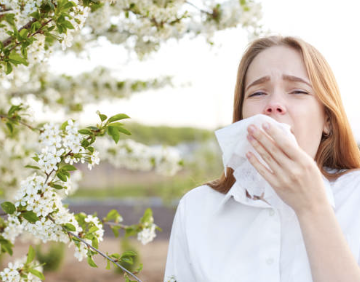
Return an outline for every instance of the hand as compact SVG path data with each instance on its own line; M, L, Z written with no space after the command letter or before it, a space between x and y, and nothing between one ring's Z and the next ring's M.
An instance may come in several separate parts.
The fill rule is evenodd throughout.
M254 148L269 167L271 171L260 162L253 153L248 152L247 156L250 162L255 168L272 187L282 200L291 207L297 213L312 211L324 205L328 205L325 188L321 173L314 160L304 151L283 134L281 130L267 123L262 126L266 133L259 129L254 125L248 126L248 139Z

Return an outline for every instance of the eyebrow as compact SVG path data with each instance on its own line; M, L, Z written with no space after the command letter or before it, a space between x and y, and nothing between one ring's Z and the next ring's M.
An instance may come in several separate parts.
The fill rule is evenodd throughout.
M284 80L298 82L304 83L311 87L313 86L310 83L303 79L299 77L284 74L282 77ZM263 77L258 79L254 81L246 87L246 91L247 90L252 86L264 83L265 82L270 81L270 76L265 76Z

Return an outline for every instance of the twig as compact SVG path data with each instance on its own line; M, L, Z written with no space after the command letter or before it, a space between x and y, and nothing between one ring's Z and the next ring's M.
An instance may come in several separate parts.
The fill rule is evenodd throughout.
M40 33L42 28L50 22L53 20L51 19L45 22L46 23L41 24L41 26L37 31L32 34L30 34L29 33L28 38L37 34L38 33ZM18 30L19 32L23 29L29 29L33 23L37 21L36 19L32 19L31 21L26 24ZM13 37L10 36L2 42L4 47L8 47L7 46L12 43ZM11 47L9 51L11 51L17 47L20 43L21 42L14 43L16 44L12 47Z
M103 253L99 250L95 248L90 244L88 243L84 240L78 236L71 232L66 230L66 232L70 235L75 237L85 244L90 248L97 252L98 253L105 258L109 260L115 264L119 267L125 272L132 276L134 278L139 282L143 282L141 280L132 273L122 266L115 261L111 258Z
M26 24L18 30L19 32L23 29L29 29L27 28L31 27L32 23L36 22L37 21L36 19L32 19L31 21ZM13 38L11 36L9 37L2 42L4 47L8 46L11 42Z
M95 251L108 260L114 263L115 264L125 272L130 275L134 278L139 282L143 282L140 279L131 272L119 264L114 260L94 247L78 236L72 232L67 230L66 229L66 228L62 226L63 230L67 232L69 236L73 236L75 237L85 244L90 248ZM50 216L48 216L50 220L54 222L55 223L54 219Z
M125 228L129 227L128 226L118 223L112 222L102 221L104 225L105 224L112 226L118 226L125 229Z
M23 125L28 127L29 129L33 130L37 129L29 125L24 122L23 122L20 120L16 120L16 122L18 122ZM14 119L6 115L0 114L0 117L1 119L4 118L12 120Z
M202 12L212 16L213 14L209 12L199 8L192 3L188 1L186 1L184 2L192 6Z

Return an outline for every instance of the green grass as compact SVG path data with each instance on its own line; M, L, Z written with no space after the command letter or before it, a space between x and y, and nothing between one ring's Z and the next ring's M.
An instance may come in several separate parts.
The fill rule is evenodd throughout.
M131 139L138 142L149 145L155 145L160 144L172 146L176 145L183 142L191 142L195 141L202 142L210 139L215 137L214 132L210 130L188 127L181 127L159 126L149 126L136 123L132 122L125 122L124 127L131 132L131 136L122 135L122 139Z
M115 187L100 187L102 188L97 187L82 189L81 187L70 197L74 199L79 198L89 198L99 200L105 200L111 198L118 199L131 197L132 198L137 198L158 197L162 198L166 202L170 202L174 199L180 198L182 196L188 191L200 185L205 181L201 182L197 181L190 177L185 178L175 176L169 180L156 183L152 183L147 185L135 184L120 185Z

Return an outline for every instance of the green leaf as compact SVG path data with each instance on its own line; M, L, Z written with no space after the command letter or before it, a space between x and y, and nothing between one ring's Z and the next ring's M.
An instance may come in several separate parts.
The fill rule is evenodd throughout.
M67 171L74 171L78 169L75 167L75 166L67 164L67 165L62 166L61 169Z
M107 259L107 263L106 270L110 270L111 267L110 260Z
M137 254L133 251L125 251L122 255L121 257L121 261L126 263L133 264L134 260L134 256L135 258Z
M58 173L56 174L59 179L65 182L67 181L67 180L66 176L62 173Z
M147 208L145 211L143 216L140 221L142 223L150 222L152 219L152 212L151 208Z
M87 148L92 154L94 151L94 147L88 146Z
M89 230L88 232L91 233L95 232L100 229L96 226L92 226Z
M109 211L106 217L106 220L109 221L113 220L116 223L120 222L122 219L121 215L119 214L117 210L113 209L110 211Z
M112 254L111 253L110 257L116 259L114 260L119 260L121 258L120 254L116 253Z
M131 135L131 133L127 130L125 128L119 127L118 130L123 133L127 135Z
M141 262L139 266L135 271L136 273L140 272L143 268L143 264Z
M125 229L125 237L127 237L134 236L138 234L138 231L132 226Z
M87 127L87 128L94 131L98 131L99 129L99 128L94 126L91 126Z
M34 159L37 163L39 161L39 157L37 155L34 157L31 158Z
M11 256L13 255L13 251L12 250L13 245L9 240L3 239L1 236L0 238L1 252L4 253L8 252Z
M56 184L52 183L51 185L50 183L50 186L58 190L60 190L64 188L63 186Z
M62 25L58 24L56 24L56 26L58 30L59 34L60 34L64 33L64 27L63 29Z
M116 144L117 143L118 143L120 136L120 134L117 128L118 127L108 126L108 134L112 137Z
M110 226L111 230L112 228L113 233L116 238L119 237L119 231L117 231L121 228L118 226Z
M87 129L81 129L77 131L81 134L84 134L89 135L93 133L89 130Z
M11 116L16 112L22 109L21 105L12 105L9 110L8 112L8 116Z
M85 139L83 139L81 143L81 146L85 148L86 148L91 144Z
M18 54L16 53L11 53L9 56L9 61L14 64L24 64L26 67L28 64L28 62L22 57Z
M63 123L60 128L61 130L65 130L66 126L68 125L68 121L67 121Z
M64 9L69 9L77 5L73 2L71 1L68 2L64 5Z
M28 33L28 30L25 28L20 31L20 35L22 38L26 38Z
M6 125L12 135L13 132L13 127L12 123L8 122L6 122Z
M121 260L121 262L127 263L132 265L133 263L133 258L131 257L122 257Z
M40 20L40 14L38 10L34 12L29 15L30 16L38 20Z
M42 280L46 279L45 278L43 274L44 273L42 273L39 271L36 270L32 268L30 269L29 270L30 274L31 273Z
M113 122L115 123L111 123L111 126L122 127L124 124L117 122Z
M39 167L30 165L26 165L25 168L39 169L41 169Z
M23 213L22 212L22 216L31 223L34 223L39 220L39 219L35 213L31 211L27 211Z
M126 251L122 253L122 257L134 257L138 254L136 252L129 250L130 251Z
M10 74L12 71L13 70L12 66L8 61L6 64L6 69L5 73L8 74Z
M97 249L98 249L98 241L97 237L94 236L92 239L92 246Z
M109 123L119 120L123 119L130 118L128 115L124 114L118 114L116 115L115 115L109 118L109 119L107 123Z
M71 231L75 232L76 230L75 226L69 223L67 223L63 225L67 231Z
M93 260L91 256L88 256L87 260L88 264L92 267L98 267Z
M13 214L16 210L16 208L14 204L10 202L5 202L1 203L1 206L4 212L8 214Z
M34 259L35 257L35 251L31 245L30 244L27 256L27 259L26 264L27 264L31 263Z
M64 26L68 29L75 29L71 22L66 20L61 24Z
M101 121L103 121L107 119L107 116L104 114L100 114L102 113L98 112L99 118L100 116Z

